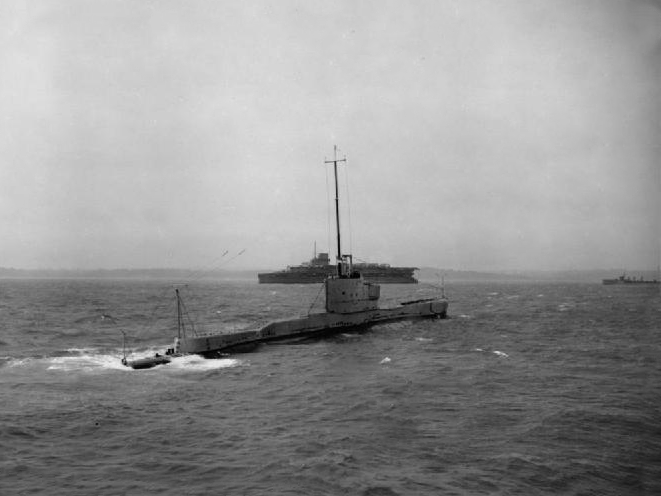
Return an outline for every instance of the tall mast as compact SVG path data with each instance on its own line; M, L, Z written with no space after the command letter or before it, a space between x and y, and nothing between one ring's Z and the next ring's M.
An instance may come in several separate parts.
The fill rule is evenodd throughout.
M177 315L178 337L181 338L181 333L183 325L182 313L181 308L181 303L180 299L179 290L177 287L175 290L176 295L177 311Z
M337 159L337 145L334 145L334 159L325 161L325 165L326 164L332 163L334 167L335 189L335 201L336 219L337 241L337 254L336 259L338 264L342 261L341 248L341 244L339 208L338 178L337 170L337 166L338 162L346 162L346 158L341 159Z

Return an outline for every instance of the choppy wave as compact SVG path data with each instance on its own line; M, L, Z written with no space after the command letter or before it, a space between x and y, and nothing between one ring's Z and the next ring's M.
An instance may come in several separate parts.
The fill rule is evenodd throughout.
M450 319L378 326L369 331L310 341L302 345L264 346L256 353L211 360L195 356L176 357L169 364L146 370L133 370L121 365L122 341L119 326L97 316L110 314L127 334L132 359L164 352L175 330L167 313L151 311L164 289L153 282L36 281L6 284L13 303L3 324L0 388L0 449L6 456L0 494L98 495L133 494L398 494L661 494L661 471L657 459L661 448L658 421L661 399L659 295L644 288L610 288L602 285L512 284L468 284L451 288ZM222 329L270 317L296 314L295 302L310 302L309 287L281 287L275 295L257 284L202 283L186 303L197 324ZM383 287L385 301L420 297L421 287Z

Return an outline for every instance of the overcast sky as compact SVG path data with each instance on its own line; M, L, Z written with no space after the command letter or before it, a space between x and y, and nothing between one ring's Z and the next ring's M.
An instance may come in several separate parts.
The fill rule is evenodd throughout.
M0 266L22 268L73 268L212 267L245 248L226 268L280 268L312 258L313 250L334 252L328 216L330 168L324 165L336 143L348 162L340 166L340 200L351 209L343 212L344 250L360 259L391 264L482 270L505 269L656 268L659 261L661 214L661 4L655 1L583 0L281 1L0 0Z

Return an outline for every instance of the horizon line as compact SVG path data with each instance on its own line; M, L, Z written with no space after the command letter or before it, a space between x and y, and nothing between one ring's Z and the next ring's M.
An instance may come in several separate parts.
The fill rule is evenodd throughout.
M66 268L28 268L6 267L0 266L0 272L8 271L11 272L125 272L156 271L165 272L169 271L174 272L207 272L211 273L226 272L248 272L271 271L278 271L284 269L262 268L216 268L206 269L179 267L147 267L133 268L123 267L105 268L101 267L93 268L70 267ZM601 272L605 271L628 272L659 272L659 268L634 268L630 269L619 267L575 268L558 268L542 269L520 268L495 268L487 269L465 268L458 268L426 266L415 269L423 271L429 270L463 272L498 273L511 273L515 274L529 272Z

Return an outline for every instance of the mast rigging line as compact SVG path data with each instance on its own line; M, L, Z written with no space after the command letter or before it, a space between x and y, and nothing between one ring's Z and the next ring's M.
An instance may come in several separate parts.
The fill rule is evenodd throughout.
M183 337L186 337L186 321L188 321L188 325L190 328L194 336L197 336L197 332L193 321L188 310L185 305L180 295L178 287L175 292L176 296L177 313L177 317L178 337L182 338L181 334L183 333ZM188 287L187 285L184 287Z
M226 260L222 260L229 252L229 250L225 250L223 254L219 257L218 257L210 264L206 268L202 268L197 270L193 270L189 278L189 282L194 282L202 278L205 274L214 270L218 270L222 267L228 264L237 258L247 250L244 248L235 255Z
M180 285L168 285L158 293L157 300L158 302L153 308L147 320L151 323L145 328L141 328L138 332L133 335L135 340L145 333L150 333L159 322L155 318L157 311L164 310L167 305L164 298L166 293L174 287L177 291L180 287L193 291L188 286L188 284L195 282L203 277L205 273L215 269L216 270L234 260L244 253L247 250L244 248L235 255L214 267L212 267L224 258L230 252L226 249L221 256L215 259L211 266L205 269L201 269L191 272L191 277L185 282ZM189 312L183 304L184 316L187 320L193 334L197 334L194 324ZM176 299L175 301L175 309L176 307Z
M352 228L351 211L351 207L349 191L349 170L348 163L345 158L346 164L344 178L345 176L345 180L346 198L347 198L346 203L347 207L346 208L347 212L348 224L349 248L349 253L353 254L352 241L352 234L353 230Z
M169 284L167 287L161 290L156 298L158 302L153 308L151 314L147 317L147 321L151 322L148 327L139 329L137 333L133 334L136 341L142 334L151 332L158 322L155 318L156 312L161 309L165 308L167 304L165 299L164 299L166 292L171 290L171 286ZM128 341L126 332L122 329L120 329L123 335L123 352L125 358L126 356L126 342ZM129 356L133 355L133 348L129 348Z
M314 299L308 309L307 314L309 316L320 295L322 290L324 289L325 285L322 283L320 286L319 290L316 295Z
M339 276L339 268L341 264L342 260L341 245L341 230L340 225L339 202L338 180L338 176L337 169L338 162L346 162L346 157L341 159L337 159L337 145L334 145L334 156L333 160L325 160L324 163L327 164L333 164L335 184L335 206L336 220L337 242L337 252L338 274Z
M218 257L210 264L205 268L201 268L196 270L192 270L190 277L191 281L196 280L195 276L201 277L200 274L213 270L216 265L229 253L229 250L225 250L220 257ZM223 265L220 263L219 267Z
M331 253L331 203L329 182L328 173L328 167L325 167L325 172L327 200L327 245L326 245L328 253Z

